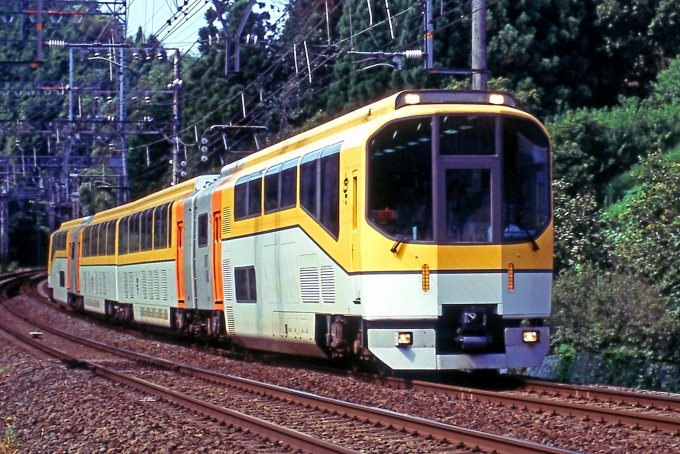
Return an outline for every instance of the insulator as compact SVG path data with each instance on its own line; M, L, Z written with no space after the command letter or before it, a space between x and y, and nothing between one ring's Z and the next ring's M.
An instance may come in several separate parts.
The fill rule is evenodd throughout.
M181 177L185 177L187 176L187 172L185 171L181 171L180 174Z
M422 58L423 56L423 51L421 50L407 50L403 52L403 55L408 59L413 59Z
M180 164L181 167L186 167L187 163L186 161L181 161Z
M206 155L202 155L201 157L201 161L203 162L207 162L208 161L208 157Z
M208 147L206 146L202 146L201 149L202 152L204 153L208 151Z
M66 41L62 40L48 40L47 42L47 46L51 47L55 47L62 48L66 46L67 45Z

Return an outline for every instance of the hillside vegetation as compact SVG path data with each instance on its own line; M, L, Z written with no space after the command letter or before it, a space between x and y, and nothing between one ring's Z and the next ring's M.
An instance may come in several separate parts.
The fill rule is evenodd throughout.
M520 0L488 1L487 28L489 87L515 92L522 106L544 121L554 141L555 277L552 329L555 351L602 353L680 363L680 119L679 2L675 0ZM422 48L423 2L390 0L390 18L381 1L299 0L283 2L281 8L250 13L243 32L259 39L241 44L239 73L225 74L224 33L234 37L249 0L213 0L195 46L181 57L181 139L187 178L213 171L257 148L250 134L221 135L212 125L266 126L268 133L259 135L259 146L269 145L394 92L411 88L469 88L469 78L427 74L421 60L401 60L366 52L401 52ZM130 48L120 66L127 71L127 92L140 94L127 103L127 119L132 122L151 118L158 135L129 135L125 151L133 200L170 184L172 106L173 58L156 59L164 38L131 31ZM437 68L470 68L470 2L435 2L434 62ZM45 233L34 226L47 224L47 202L20 205L10 200L10 257L21 265L44 263ZM28 119L42 126L67 117L67 96L56 92L49 102L27 97L15 89L0 96L0 111L7 126ZM44 81L68 81L68 50L47 48L41 69L13 68L0 73L0 83ZM79 25L46 23L45 34L51 39L86 42L111 39L111 22L87 17ZM49 156L64 143L44 133L14 137L9 126L0 137L0 149L19 160L28 149L38 156ZM104 91L116 89L112 65L85 52L76 61L75 76ZM91 176L111 169L81 169L80 200L84 214L91 214L116 203L111 192L98 190ZM99 99L95 92L82 92L77 104L90 116L116 115L116 99ZM72 154L107 156L122 152L104 138L88 142L77 139ZM0 61L30 59L31 47L0 46ZM19 21L0 28L0 39L16 39ZM149 58L140 58L132 49L147 50ZM22 238L43 247L25 247Z
M673 60L652 85L652 93L644 99L622 97L616 106L603 109L579 109L553 118L547 125L554 139L554 170L556 243L555 282L553 300L553 344L564 351L590 352L640 360L680 362L680 60Z

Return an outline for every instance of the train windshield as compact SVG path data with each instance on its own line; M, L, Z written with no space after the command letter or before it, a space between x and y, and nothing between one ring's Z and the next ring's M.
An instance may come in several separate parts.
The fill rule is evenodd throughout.
M550 220L550 179L549 156L549 141L545 134L531 121L506 116L503 120L503 179L504 185L502 211L502 242L511 242L534 237L547 226Z
M368 213L369 221L381 231L391 237L410 240L433 241L432 220L432 117L425 117L396 122L388 125L369 141L368 154L370 173L368 180L369 206Z
M494 115L441 115L434 117L419 117L390 123L373 136L368 142L367 215L369 223L388 237L406 242L436 241L441 244L468 243L506 243L530 241L542 231L550 221L549 140L538 125L527 119Z

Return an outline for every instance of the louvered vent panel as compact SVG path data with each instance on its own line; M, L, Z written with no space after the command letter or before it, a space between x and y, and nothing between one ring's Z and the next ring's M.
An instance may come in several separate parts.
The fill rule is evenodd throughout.
M147 272L142 270L141 275L141 285L142 299L147 299L148 297Z
M148 295L147 295L149 299L154 300L158 297L155 296L157 295L156 282L158 270L150 270L148 273L147 279L148 287Z
M229 207L225 207L224 209L223 207L222 218L222 236L225 236L231 234L231 208Z
M161 298L166 301L169 299L168 292L168 287L167 270L161 270L160 273L160 290Z
M136 280L134 274L131 272L127 272L128 278L128 297L131 299L135 297L136 295L135 289L136 287Z
M300 274L301 296L303 302L308 303L314 303L319 302L319 275L317 267L304 267L300 269Z
M225 301L234 301L233 281L231 265L229 259L222 260L222 271L223 293Z
M123 283L122 286L123 294L123 298L127 299L128 297L128 284L127 273L123 271L122 276Z
M229 306L227 306L226 310L227 326L228 334L233 335L235 335L235 323L233 307Z
M331 266L322 266L320 272L321 270L321 286L322 298L324 303L334 303L336 299L335 286L334 272Z
M105 295L107 294L107 276L105 272L102 272L102 294Z
M151 270L147 272L147 298L152 300L156 299L156 293L155 283L154 279L157 273L157 270Z
M156 270L154 276L154 297L157 301L162 299L161 291L162 293L162 288L160 282L161 270Z

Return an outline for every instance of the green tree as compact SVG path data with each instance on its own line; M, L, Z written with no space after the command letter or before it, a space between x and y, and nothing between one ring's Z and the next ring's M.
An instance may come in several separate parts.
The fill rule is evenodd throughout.
M488 21L488 65L492 75L501 76L511 81L512 88L533 112L540 114L547 114L580 106L609 104L617 98L605 98L610 93L603 93L595 65L601 54L597 52L598 32L593 25L595 18L593 1L578 2L537 0L525 0L519 1L501 0L498 4L489 8Z
M680 309L680 261L676 260L680 249L680 149L666 156L656 153L642 160L640 165L633 170L633 175L638 183L628 196L608 211L610 226L609 241L614 245L614 253L619 268L629 273L634 273L659 285L664 295L671 296Z

